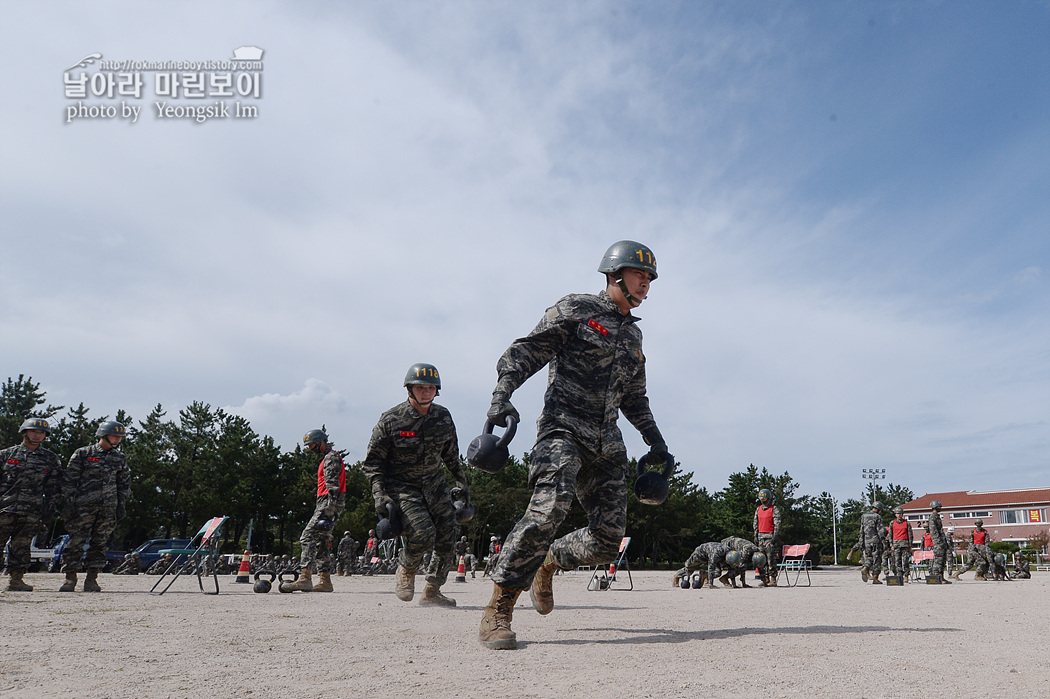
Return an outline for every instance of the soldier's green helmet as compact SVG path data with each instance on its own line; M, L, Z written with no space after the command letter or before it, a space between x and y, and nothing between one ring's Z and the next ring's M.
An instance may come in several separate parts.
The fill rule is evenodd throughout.
M766 555L761 552L755 552L752 557L752 562L754 566L760 568L765 567L767 560Z
M981 519L977 519L974 524L975 524L976 527L982 527L983 525L983 520Z
M729 566L734 567L739 567L742 561L742 556L740 552L735 550L732 550L727 553L726 558L726 562Z
M897 506L893 508L892 513L895 515L902 515L904 514L904 510L902 506Z
M43 431L49 435L51 431L51 427L48 420L43 418L27 418L22 424L19 429L19 434L24 433L29 430L38 430Z
M872 504L872 508L878 510L879 512L883 512L885 508L884 507L883 503L880 501L876 501Z
M440 389L441 385L439 373L437 369L434 365L425 363L416 363L410 367L405 377L404 386L419 385L434 386Z
M322 429L312 429L305 434L303 438L303 443L307 445L315 443L328 442L328 436Z
M760 503L764 503L767 501L771 502L773 499L772 492L768 489L763 488L759 491L758 496L758 500Z
M1006 560L1005 554L1001 553L996 553L993 557L993 559L996 564L1001 566L1005 564Z
M647 246L630 240L623 240L615 243L607 249L598 268L599 273L616 275L619 271L625 268L633 268L648 272L653 280L658 279L656 257Z
M122 423L111 420L102 423L97 429L95 435L97 437L101 437L109 435L122 437L126 436L126 428Z
M930 506L932 510L938 510L942 508L942 503L938 500L935 500L931 501Z

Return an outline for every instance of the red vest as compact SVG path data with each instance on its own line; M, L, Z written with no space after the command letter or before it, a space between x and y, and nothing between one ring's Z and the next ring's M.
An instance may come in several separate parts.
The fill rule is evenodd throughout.
M318 479L317 498L328 494L328 490L324 474L324 460L323 458L318 468ZM340 472L338 493L346 493L346 474L345 467L340 459L341 470Z
M973 537L973 541L975 545L985 545L987 540L987 530L977 530L975 529L972 533Z
M907 533L908 527L908 521L898 522L894 519L890 524L891 532L891 539L895 541L902 541L908 539Z
M758 533L775 533L774 526L774 509L772 506L768 508L764 509L761 505L756 511L758 519Z
M932 536L928 533L926 533L923 538L923 547L932 548L933 543Z

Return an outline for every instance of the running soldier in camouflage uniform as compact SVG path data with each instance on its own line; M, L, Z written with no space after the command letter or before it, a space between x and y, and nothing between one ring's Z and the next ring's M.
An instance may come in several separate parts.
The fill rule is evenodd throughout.
M771 491L767 489L760 489L758 497L759 505L755 512L753 519L753 532L759 551L765 554L767 564L761 568L761 586L776 586L777 571L776 562L779 556L778 543L778 536L781 524L781 514L779 508L773 504L773 497Z
M912 532L911 524L905 518L905 511L900 505L893 509L894 519L889 526L890 552L890 562L892 571L895 575L902 576L906 582L910 576L910 564L911 560Z
M862 557L861 566L862 579L866 581L870 574L873 584L882 584L878 576L880 576L883 553L883 531L884 525L880 514L884 508L881 502L874 502L870 511L860 516L860 537L859 541Z
M62 472L58 455L40 445L51 432L50 423L44 418L27 418L20 427L22 443L0 451L0 546L10 538L10 545L7 568L10 577L7 590L31 592L34 588L23 581L23 577L31 563L31 541L55 507L61 495Z
M515 340L497 362L498 379L487 416L493 425L506 426L508 418L520 419L509 397L529 378L549 364L543 410L537 422L537 440L530 455L529 485L534 491L525 513L507 537L492 575L495 589L481 621L479 641L489 649L516 649L516 637L510 626L514 605L521 592L529 588L534 608L543 615L554 609L552 581L556 570L575 570L578 566L604 564L616 557L626 524L628 456L617 421L621 412L642 435L653 461L664 464L668 456L667 447L650 410L646 393L645 358L642 352L642 334L630 310L643 302L657 273L655 257L647 247L631 241L619 241L607 250L597 270L605 277L606 289L598 294L568 294L551 307L528 336ZM587 513L588 526L553 540L575 497Z
M466 536L462 536L460 540L456 543L455 550L455 555L457 563L461 557L464 559L465 570L470 570L472 578L476 578L476 571L478 567L476 556L471 552L469 543Z
M332 448L328 436L323 430L315 429L304 434L303 441L309 450L321 457L318 468L315 511L301 534L301 552L299 578L295 581L283 585L282 591L333 592L331 573L334 566L331 548L332 532L336 521L344 510L346 493L346 479L345 466L339 453ZM318 583L314 586L312 578L314 572L318 572Z
M930 564L929 575L945 584L951 584L950 580L945 580L943 576L948 545L940 515L942 506L940 501L935 500L931 502L931 513L928 518L929 526L929 533L931 537L934 556Z
M96 577L107 564L106 554L108 543L119 521L125 516L127 499L130 489L130 471L124 454L118 447L126 433L124 425L115 421L106 421L96 431L99 442L76 450L69 461L63 477L63 518L69 537L65 549L63 571L67 577L59 590L63 592L74 592L77 581L77 573L84 568L88 570L82 588L84 592L101 592ZM86 543L88 547L82 563L80 554Z
M714 589L714 580L719 577L723 567L728 570L726 563L726 557L730 549L719 542L707 542L697 547L685 562L685 566L677 571L673 576L673 586L678 588L681 578L688 578L695 571L706 567L706 584L708 588Z
M356 556L357 548L358 544L352 537L348 530L337 546L337 575L344 576L350 575L353 568L353 563Z
M726 586L736 587L735 578L739 577L743 587L747 588L752 587L746 584L745 574L752 566L752 556L759 551L758 547L751 541L736 537L728 537L720 542L730 550L738 552L741 557L738 565L730 565L728 572L719 579ZM727 563L731 562L727 554Z
M992 560L984 551L992 552L986 547L989 540L988 531L983 528L983 520L977 519L975 523L975 527L970 534L970 540L967 551L967 561L963 568L952 573L951 577L957 580L976 565L975 580L985 580Z
M396 503L400 509L406 543L399 556L394 593L403 601L411 601L414 597L416 573L425 554L433 551L420 604L453 607L457 603L440 591L454 563L454 545L459 528L449 488L441 465L448 469L462 493L463 500L469 501L468 481L460 460L456 429L449 410L433 402L441 387L438 371L433 365L418 363L410 367L404 382L408 395L408 400L383 413L371 436L362 470L370 479L377 513L381 517L387 516L387 503Z

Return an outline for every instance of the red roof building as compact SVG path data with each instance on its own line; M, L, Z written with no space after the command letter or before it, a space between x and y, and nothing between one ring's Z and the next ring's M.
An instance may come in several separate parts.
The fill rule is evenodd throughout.
M925 520L931 513L930 502L937 499L942 503L941 516L945 530L953 533L957 545L962 546L968 541L976 519L982 519L984 528L992 534L992 541L1014 542L1021 545L1034 535L1047 531L1050 526L1047 518L1050 513L1050 488L1027 488L1021 489L978 491L962 491L926 494L902 505L908 520L915 521ZM920 526L918 533L921 539L922 530Z

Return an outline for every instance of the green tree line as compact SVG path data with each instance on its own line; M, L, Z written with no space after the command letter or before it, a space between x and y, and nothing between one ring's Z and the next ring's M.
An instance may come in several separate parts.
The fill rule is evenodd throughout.
M83 402L74 408L49 404L39 384L21 374L17 379L8 378L0 393L0 445L19 443L18 428L27 416L48 418L54 428L45 445L67 461L75 449L95 441L94 431L103 420L115 419L126 425L129 434L122 445L133 474L127 511L109 547L125 551L150 538L190 538L206 520L221 513L231 519L224 532L223 551L236 553L245 547L248 528L252 522L252 550L258 552L295 553L301 529L313 512L318 458L298 445L291 451L281 451L270 437L257 434L246 419L196 401L171 417L159 403L148 415L136 420L122 409L112 416L93 416ZM693 482L693 474L679 471L672 476L669 499L661 506L644 506L630 493L627 533L633 540L627 556L634 566L673 566L685 559L698 544L732 535L750 539L757 492L762 488L771 489L782 514L782 543L811 543L814 560L833 555L832 519L836 504L827 491L816 497L797 493L798 485L786 471L778 476L751 463L743 471L729 474L727 486L715 493ZM524 511L532 491L527 486L529 463L528 455L511 458L505 470L493 475L468 468L475 517L462 528L478 555L484 555L491 534L503 539ZM376 521L369 484L358 463L347 464L347 504L335 530L363 540ZM838 531L839 560L857 538L860 517L870 497L844 501ZM892 486L871 492L890 507L913 498L910 489ZM561 534L586 525L586 515L575 506L561 528ZM61 520L49 524L52 537L64 532Z

